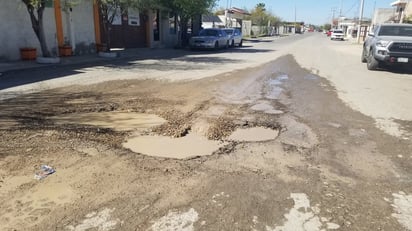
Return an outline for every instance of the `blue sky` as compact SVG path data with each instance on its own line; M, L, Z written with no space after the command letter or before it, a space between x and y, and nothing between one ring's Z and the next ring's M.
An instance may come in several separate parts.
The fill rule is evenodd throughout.
M243 9L245 8L249 10L253 9L258 3L263 3L266 5L266 9L286 21L294 21L295 15L295 5L296 7L296 17L297 21L304 21L305 23L309 23L317 25L322 25L331 21L332 13L332 9L335 9L335 15L339 15L339 11L342 2L342 14L348 18L358 17L359 15L360 4L361 0L285 0L221 0L217 0L218 7L226 8L227 5ZM396 0L364 0L365 4L364 9L364 17L372 18L373 8L391 8L390 4Z

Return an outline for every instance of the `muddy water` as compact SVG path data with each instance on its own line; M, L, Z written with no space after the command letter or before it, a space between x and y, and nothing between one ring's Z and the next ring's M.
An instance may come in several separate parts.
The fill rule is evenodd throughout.
M267 128L259 127L254 127L256 128L239 129L235 130L228 138L228 140L243 142L255 142L273 140L277 138L279 134L279 132L280 131Z
M285 112L278 110L276 110L272 105L271 107L270 102L264 101L262 101L257 104L253 105L251 108L251 110L258 111L262 111L268 114L282 114Z
M142 130L146 129L163 124L166 121L162 118L155 115L139 113L127 112L98 112L94 113L73 114L61 116L54 117L50 118L59 124L80 124L96 126L106 128L111 128L117 131Z
M279 86L285 83L289 78L287 75L283 74L281 75L280 75L274 79L270 79L268 82L268 87L270 88L265 97L268 99L272 99L274 100L279 99L284 90Z
M208 140L207 138L201 136L194 133L189 133L187 136L179 138L174 138L163 136L140 136L132 138L123 144L124 147L129 149L137 153L139 153L152 156L169 158L184 159L189 157L210 155L225 144L222 142Z

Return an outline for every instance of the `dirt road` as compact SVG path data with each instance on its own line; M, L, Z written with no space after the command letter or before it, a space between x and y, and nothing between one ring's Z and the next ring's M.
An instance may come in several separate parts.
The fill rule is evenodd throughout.
M262 230L270 231L315 230L411 230L412 190L412 147L407 135L394 136L377 126L374 118L351 108L351 105L339 98L340 91L327 78L317 74L302 68L283 46L294 44L297 49L303 40L280 42L259 55L274 61L263 64L255 63L223 73L224 66L216 65L215 75L201 79L191 78L200 70L174 70L172 75L191 80L170 82L159 78L144 79L144 74L160 77L160 71L137 73L140 78L133 78L134 69L107 67L96 68L83 76L92 76L116 73L124 80L98 81L92 78L87 83L56 88L50 82L42 83L44 91L31 87L30 93L3 100L0 104L0 218L1 230ZM39 180L33 179L43 163L52 167L57 171ZM232 59L227 70L243 62L240 54ZM404 134L410 134L411 128L403 121ZM251 44L248 49L257 49L249 55L253 57L259 49ZM1 92L8 95L17 89ZM110 74L101 77L107 80Z

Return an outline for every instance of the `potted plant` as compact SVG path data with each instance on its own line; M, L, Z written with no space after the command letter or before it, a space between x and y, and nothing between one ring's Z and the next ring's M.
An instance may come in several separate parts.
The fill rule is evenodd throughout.
M65 38L65 43L61 46L59 46L59 56L71 56L73 53L72 46L71 46L69 41L66 39Z
M72 49L73 48L69 45L62 45L64 46L59 46L59 55L62 56L71 56L73 52Z
M35 60L37 56L37 49L33 47L24 47L20 48L20 55L22 60Z

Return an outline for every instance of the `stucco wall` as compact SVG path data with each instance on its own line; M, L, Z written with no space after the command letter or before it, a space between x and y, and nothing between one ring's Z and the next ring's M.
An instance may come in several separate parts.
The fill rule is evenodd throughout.
M375 10L374 15L372 22L372 26L374 27L375 25L387 22L389 19L395 15L395 9L393 8L380 8Z
M0 9L0 19L2 19L2 23L0 23L0 40L1 42L0 47L0 60L16 60L20 59L19 47L36 47L38 55L41 55L40 46L37 38L31 26L31 23L29 15L25 6L21 1L2 1L2 6ZM44 15L44 26L47 33L46 38L50 50L56 51L56 28L54 18L54 8L46 8Z
M0 31L8 33L0 33L0 60L16 60L20 59L19 47L37 47L38 56L42 56L39 42L31 26L30 18L25 5L21 1L11 0L3 1L0 11L0 19L2 19L2 23L0 23ZM82 0L80 4L73 7L71 13L72 29L73 37L70 33L70 27L68 13L62 11L63 29L64 37L69 41L74 41L75 49L76 54L95 53L95 36L94 31L93 8L92 0ZM57 39L54 9L54 8L46 8L44 14L44 24L48 48L53 55L57 55Z
M75 53L81 55L81 54L94 53L95 51L95 35L94 31L93 10L93 5L92 0L83 0L80 4L75 6L71 12L72 18L72 24L74 41L76 49L75 48ZM63 17L65 17L65 13L63 13Z

